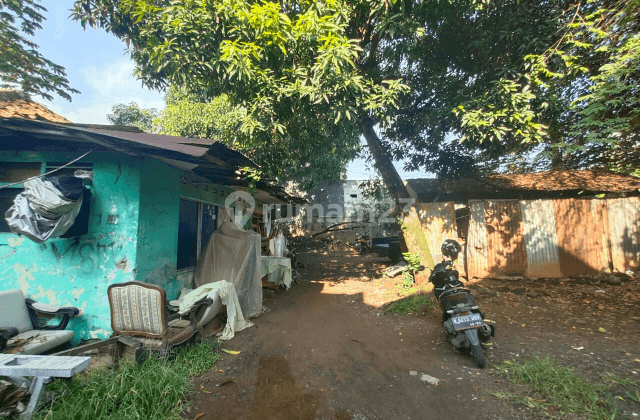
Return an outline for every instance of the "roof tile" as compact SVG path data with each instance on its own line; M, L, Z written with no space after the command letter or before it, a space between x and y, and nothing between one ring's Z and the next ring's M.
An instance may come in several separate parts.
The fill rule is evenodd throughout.
M31 100L29 96L19 91L7 89L0 89L0 117L5 118L21 118L35 120L47 121L61 123L70 123L71 121L53 112L42 105Z

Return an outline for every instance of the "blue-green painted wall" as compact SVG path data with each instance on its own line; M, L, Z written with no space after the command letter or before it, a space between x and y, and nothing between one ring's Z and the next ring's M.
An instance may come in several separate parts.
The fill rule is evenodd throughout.
M136 265L136 279L164 287L167 292L167 297L172 300L179 291L173 283L176 273L179 214L179 198L180 176L179 171L161 162L153 161L146 161L141 166L141 179L140 212L138 230L138 249Z
M137 223L139 210L140 172L127 156L103 154L90 156L94 173L90 217L88 233L79 237L66 239L56 238L39 245L26 238L8 233L0 233L0 290L20 288L27 296L50 304L79 307L85 311L84 315L73 320L69 327L75 330L75 341L92 338L105 338L111 334L109 308L106 290L111 283L133 280L137 246ZM50 154L44 155L32 153L9 154L3 153L0 157L0 161L66 161L76 158L78 154Z
M0 233L0 291L19 287L29 297L51 304L80 307L85 311L84 315L73 320L69 327L75 330L75 343L90 338L106 338L111 334L109 306L106 290L109 285L134 279L160 285L166 289L168 298L175 298L183 287L192 287L190 271L176 272L179 213L180 197L221 205L233 189L207 183L193 174L176 169L164 163L150 159L131 158L126 155L93 153L82 161L93 162L92 200L88 233L77 238L49 240L42 244L37 244L26 238L8 233ZM0 162L51 161L68 161L78 156L73 154L57 153L9 153L1 152Z

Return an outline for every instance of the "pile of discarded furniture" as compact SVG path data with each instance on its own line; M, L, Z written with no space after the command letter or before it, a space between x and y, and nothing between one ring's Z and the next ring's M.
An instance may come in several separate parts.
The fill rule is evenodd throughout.
M91 357L36 356L69 342L74 336L73 331L65 330L71 318L82 314L78 308L68 307L62 308L41 304L25 297L20 289L0 292L0 352L6 352L0 355L0 375L8 379L0 381L0 416L7 416L19 412L22 419L30 419L44 395L43 386L51 377L71 377L85 369L91 364ZM39 316L58 316L62 318L57 325L46 325L40 322Z
M179 300L167 302L165 290L161 286L135 281L110 285L107 291L110 307L113 334L110 339L87 344L48 355L38 355L59 349L74 337L73 331L65 330L71 318L82 314L78 308L60 308L41 304L26 298L19 289L0 292L0 375L8 379L0 381L0 416L20 413L21 419L30 419L39 403L48 398L42 387L51 379L58 377L69 378L86 369L92 362L92 358L87 356L77 356L102 347L113 346L116 360L126 355L141 365L153 352L162 358L168 356L175 347L187 343L199 343L203 337L203 328L221 312L223 306L227 306L227 324L221 334L221 339L231 339L236 332L253 325L245 319L233 284L225 281L206 284L186 294ZM62 317L57 325L44 325L38 317L44 315Z
M107 288L113 334L111 338L68 349L63 348L74 338L74 332L65 329L72 318L83 315L78 308L60 308L39 303L25 297L20 289L0 292L0 376L10 379L0 383L0 414L6 412L20 413L22 418L29 419L42 399L47 398L42 386L52 377L71 377L87 368L93 360L85 354L101 348L111 347L115 359L126 357L142 364L152 352L164 358L177 346L188 343L199 343L204 337L204 329L217 315L226 311L226 325L218 331L221 340L229 340L239 331L252 325L247 319L262 313L262 299L260 237L257 233L244 231L231 223L224 223L212 236L202 257L198 262L194 275L195 290L184 290L178 300L168 302L163 287L138 281L113 284ZM273 260L277 263L265 264L270 273L288 286L291 278L282 262ZM58 324L52 325L39 321L42 316L61 318Z

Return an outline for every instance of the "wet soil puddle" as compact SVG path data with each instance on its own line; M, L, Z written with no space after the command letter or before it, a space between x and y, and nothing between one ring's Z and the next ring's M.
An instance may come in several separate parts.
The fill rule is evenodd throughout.
M283 355L271 355L260 360L257 377L256 395L252 399L251 407L247 418L254 420L273 419L287 419L314 420L318 405L317 397L309 393L305 393L301 387L297 385L293 377L288 363Z

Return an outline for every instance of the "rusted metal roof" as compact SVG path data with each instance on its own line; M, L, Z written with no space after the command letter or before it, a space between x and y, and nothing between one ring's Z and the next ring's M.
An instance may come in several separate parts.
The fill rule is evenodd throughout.
M31 100L29 96L19 91L7 89L0 89L0 118L21 118L31 120L49 121L63 123L69 123L72 122L46 108L45 106Z
M155 134L143 132L136 132L115 130L111 129L85 128L89 132L105 135L138 144L134 147L144 148L145 152L151 152L155 149L164 149L199 158L204 158L218 166L230 168L252 167L256 167L256 164L242 154L221 143L212 140Z
M0 149L10 151L89 151L117 152L135 156L143 156L159 160L183 170L190 171L206 178L215 183L232 186L247 187L247 182L239 171L246 167L258 167L255 163L241 153L232 149L221 143L210 140L151 134L129 127L104 126L77 124L64 124L18 118L0 118ZM256 184L257 189L267 192L274 200L284 203L302 203L307 201L288 195L281 186L274 185L267 181L261 181Z
M406 181L409 192L415 197L422 201L465 201L471 199L529 199L575 197L605 193L625 193L632 192L636 194L640 188L640 178L615 172L600 170L566 170L534 173L530 174L502 174L456 180L441 181L434 179L411 179Z

